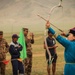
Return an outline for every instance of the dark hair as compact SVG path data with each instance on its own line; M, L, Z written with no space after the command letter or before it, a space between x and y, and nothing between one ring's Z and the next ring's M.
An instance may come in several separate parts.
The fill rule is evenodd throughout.
M23 28L23 31L28 30L28 28Z
M51 33L48 29L48 34Z

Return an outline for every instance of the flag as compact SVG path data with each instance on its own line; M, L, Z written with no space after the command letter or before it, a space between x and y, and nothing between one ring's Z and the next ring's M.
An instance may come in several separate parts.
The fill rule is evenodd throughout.
M20 50L20 58L23 60L27 57L26 48L25 37L24 39L23 29L21 29L19 36L18 41L22 46L23 48L21 52Z
M22 59L20 58L16 60L18 60L18 61L22 62Z
M8 64L10 60L4 60L2 61L6 66Z

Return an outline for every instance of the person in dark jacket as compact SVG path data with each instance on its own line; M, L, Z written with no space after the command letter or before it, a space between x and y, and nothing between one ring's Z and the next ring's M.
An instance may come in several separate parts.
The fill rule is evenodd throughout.
M20 52L22 49L21 43L20 45L17 41L19 37L17 34L13 34L12 37L12 42L10 43L9 52L11 55L11 61L12 65L13 75L18 75L18 69L19 71L19 75L24 75L24 68L22 63L23 62L18 60L20 57Z

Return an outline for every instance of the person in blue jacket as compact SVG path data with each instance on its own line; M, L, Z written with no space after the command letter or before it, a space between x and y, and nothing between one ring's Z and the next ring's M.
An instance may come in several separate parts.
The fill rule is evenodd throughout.
M50 22L48 21L47 20L46 27L54 36L59 43L65 48L64 52L65 64L64 71L64 75L75 75L75 28L73 28L69 30L69 34L67 38L62 37L61 35L57 35L55 31L50 27Z
M18 75L18 71L19 73L19 75L24 75L24 68L22 63L23 62L18 60L20 57L20 52L22 49L21 43L20 45L17 41L19 37L17 34L13 34L12 37L12 42L10 43L9 52L11 56L11 61L12 65L13 75Z

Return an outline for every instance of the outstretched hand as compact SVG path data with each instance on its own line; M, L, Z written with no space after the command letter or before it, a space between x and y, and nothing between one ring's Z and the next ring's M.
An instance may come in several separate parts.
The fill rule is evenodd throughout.
M64 32L61 33L62 36L66 36L66 33Z
M48 20L46 24L46 29L50 28L50 22Z

